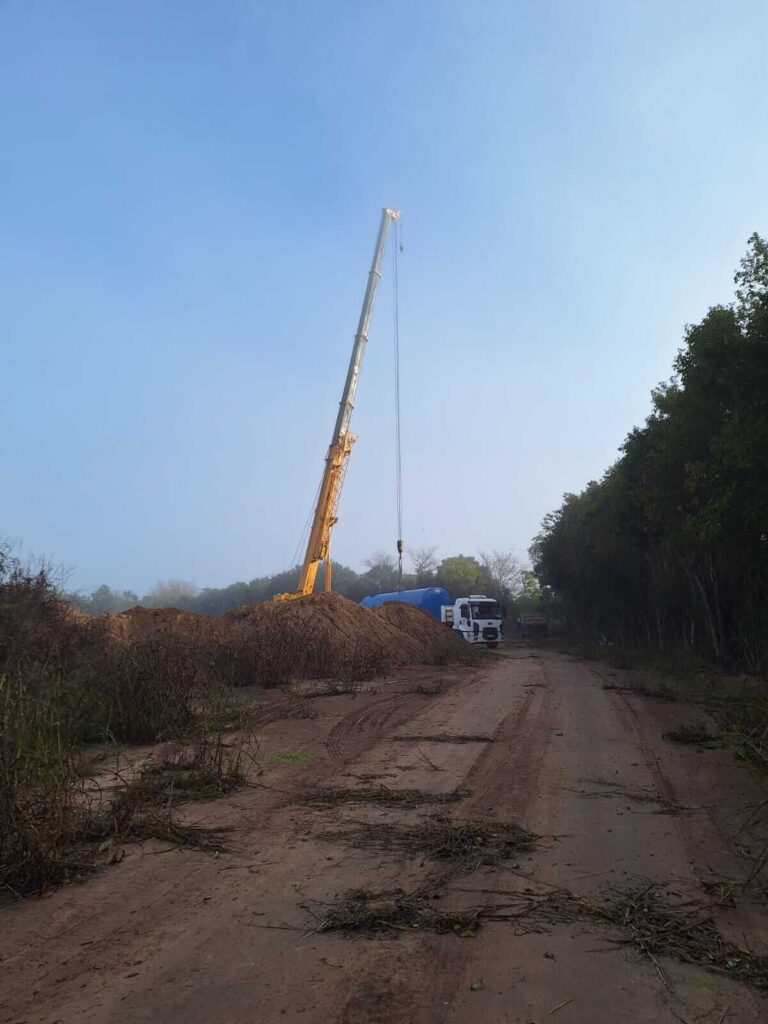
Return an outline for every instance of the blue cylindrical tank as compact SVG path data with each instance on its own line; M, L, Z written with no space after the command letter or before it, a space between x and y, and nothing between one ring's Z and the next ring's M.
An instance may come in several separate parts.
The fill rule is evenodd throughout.
M402 602L416 606L427 612L440 622L441 618L441 606L452 604L452 600L448 591L440 587L433 587L367 596L360 602L365 608L372 609L388 602Z

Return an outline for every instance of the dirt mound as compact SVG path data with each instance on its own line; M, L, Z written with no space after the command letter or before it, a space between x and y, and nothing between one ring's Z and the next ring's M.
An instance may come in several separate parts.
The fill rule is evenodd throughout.
M166 646L164 636L181 657L200 660L201 671L215 671L231 685L281 686L293 679L335 678L363 680L375 678L392 666L419 663L432 664L461 659L465 654L464 644L451 635L450 631L417 608L401 604L386 605L373 612L335 593L319 593L302 598L246 605L222 616L209 616L171 608L161 609L135 608L96 620L108 642L141 646Z
M335 593L321 593L286 601L266 602L244 606L225 615L224 619L233 624L245 625L254 635L265 638L279 638L285 644L322 649L329 661L337 662L346 657L372 656L389 663L403 663L424 660L424 645L420 638L403 631L394 623Z
M209 637L223 636L228 630L222 619L173 608L152 609L138 606L120 613L105 615L100 621L108 635L122 639L137 639L161 631L170 631L188 636Z
M408 603L393 601L379 606L373 612L374 616L385 620L392 626L415 639L423 650L439 645L455 646L458 653L466 653L466 643L445 625L439 622L424 610Z
M61 619L74 625L86 628L92 624L93 620L92 616L84 612L80 611L61 601L56 601L56 613Z

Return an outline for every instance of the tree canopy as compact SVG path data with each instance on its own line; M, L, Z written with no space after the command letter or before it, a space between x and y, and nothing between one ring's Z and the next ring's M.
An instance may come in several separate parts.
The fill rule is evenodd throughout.
M736 301L733 305L712 307L700 323L687 328L671 379L653 391L651 412L643 427L632 430L621 447L621 456L599 482L591 481L580 495L566 494L561 508L547 516L530 552L539 580L561 596L572 625L581 630L604 633L626 644L646 643L665 649L678 645L705 647L718 660L765 672L768 663L768 244L754 234L736 277Z
M69 594L64 597L75 607L94 615L119 612L138 604L153 608L174 607L210 615L219 615L245 604L272 599L276 594L295 591L298 585L300 569L298 565L274 575L236 582L221 588L200 588L182 579L159 582L140 600L136 594L128 591L117 592L104 584L87 596ZM522 587L519 564L512 552L497 551L482 556L483 564L473 556L457 555L438 560L435 546L413 552L414 573L403 575L403 589L442 585L455 597L483 592L510 604ZM341 563L333 562L333 590L355 601L360 601L365 595L395 591L398 583L396 560L386 552L376 551L365 562L365 569L361 574ZM323 591L325 583L325 567L321 564L316 583L316 591Z

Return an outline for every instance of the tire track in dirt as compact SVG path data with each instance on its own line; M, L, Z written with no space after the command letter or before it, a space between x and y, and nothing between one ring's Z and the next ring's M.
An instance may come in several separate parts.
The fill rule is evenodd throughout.
M412 1024L418 1021L439 1024L447 1019L454 998L457 979L463 976L468 950L462 943L447 944L434 935L420 935L424 945L409 949L403 962L393 972L388 948L372 950L370 959L358 966L358 974L350 985L350 979L341 980L337 991L334 1020L349 1024ZM546 695L541 683L542 671L534 666L530 681L523 683L514 705L489 732L493 742L474 745L478 752L462 780L458 777L454 780L457 786L465 784L474 792L459 815L473 817L496 811L500 792L509 788L509 765L531 759L528 747L514 746ZM395 694L360 713L354 712L338 723L329 740L336 734L344 745L363 728L361 739L367 747L375 740L373 733L390 732L412 714L410 703L412 694L400 694L400 701ZM456 684L452 696L483 679L474 674ZM418 711L429 707L439 719L439 700L429 704L417 703ZM357 754L345 747L343 753L349 761ZM535 782L529 794L527 784L523 788L529 798L535 795ZM465 728L470 732L477 730L471 721ZM429 977L429 986L425 988L424 977ZM421 992L420 998L414 999L415 992ZM519 750L518 760L514 755L515 748ZM532 738L530 744L541 742Z
M468 817L509 818L521 824L537 794L538 777L553 727L549 715L550 696L543 667L533 664L532 679L522 684L523 698L501 721L492 734L493 742L486 745L463 780L462 785L473 794L458 813ZM468 950L463 946L446 944L430 937L427 942L432 951L429 1024L444 1024L450 1019L456 996L456 987L466 974Z
M626 693L620 690L605 690L617 698L627 717L637 741L638 748L660 801L669 805L675 804L676 796L674 788L670 780L661 767L660 763L653 749L649 746L643 733L639 715ZM610 682L610 677L606 676L593 666L588 666L590 673L600 682L604 689Z
M637 745L653 786L661 801L672 807L679 805L688 806L689 814L675 817L675 827L692 864L697 864L700 873L719 875L726 877L740 877L743 866L733 844L733 836L717 812L717 807L712 801L702 801L690 806L688 800L680 797L646 738L641 715L633 704L630 693L614 690L609 692L619 700L618 712L622 712L637 740ZM706 821L707 833L714 843L723 844L716 868L711 853L705 865L701 863L701 849L704 826L702 815ZM604 685L612 679L593 666L589 666L591 673ZM637 699L643 700L648 699L638 695ZM659 726L659 733L664 730Z
M379 698L365 707L345 715L331 730L323 743L328 753L337 763L346 764L358 756L366 747L370 747L389 730L395 728L427 707L435 707L430 698L416 692L402 690ZM453 695L479 678L475 673L468 673L465 677L449 684L438 699Z
M642 731L638 714L628 697L623 693L618 693L617 695L629 714L634 732L637 737L639 750L653 782L654 787L661 801L669 805L674 805L676 801L675 790L670 780L663 770L655 753L645 740Z
M253 721L254 727L264 727L276 721L293 717L299 717L307 704L306 698L284 698L266 703L254 712Z
M384 733L387 726L396 725L410 716L411 709L421 708L423 704L415 694L399 693L382 697L369 706L346 715L332 728L324 743L327 752L334 760L342 764L346 764Z
M662 767L658 757L646 738L641 717L631 698L631 693L609 689L605 691L619 700L613 706L623 717L637 741L637 746L651 781L652 786L662 804L672 807L679 805L685 806L687 801L680 798L672 782ZM701 817L696 821L689 815L674 816L674 826L689 857L691 864L698 864L700 860L702 825ZM731 841L712 805L702 804L697 808L705 817L712 836L717 837L724 847L730 847ZM590 672L604 687L613 680L593 666L589 666ZM739 866L736 862L722 867L721 874L730 877L738 874ZM704 870L712 873L712 865L708 862ZM638 695L635 699L646 700L643 696Z
M493 734L493 743L488 745L474 763L463 783L474 794L469 803L473 813L511 818L519 823L524 819L532 802L536 798L538 780L547 747L555 730L554 713L550 689L540 680L546 678L544 670L538 664L535 668L536 681L529 684L522 702L503 719Z

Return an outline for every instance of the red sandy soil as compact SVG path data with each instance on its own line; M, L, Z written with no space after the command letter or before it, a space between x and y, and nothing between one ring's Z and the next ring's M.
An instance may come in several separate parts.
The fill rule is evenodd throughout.
M412 662L424 654L423 642L357 603L333 593L319 593L303 598L274 602L262 602L237 609L224 617L230 622L245 624L259 636L281 636L297 642L316 642L333 658L363 651L384 655L389 662ZM435 632L441 635L442 626L434 620L430 620Z
M376 608L372 614L377 617L385 620L392 626L414 638L426 648L436 642L449 643L450 649L458 654L466 652L466 642L444 624L439 623L428 613L411 605L400 602L388 602Z
M96 621L101 622L109 635L123 639L137 639L162 631L170 631L187 635L196 635L223 636L228 630L223 618L202 615L173 608L150 609L139 605L122 613L105 615Z
M590 921L553 925L549 931L518 935L508 922L488 923L471 938L410 931L369 939L316 931L329 900L351 888L414 888L435 869L426 861L323 841L320 833L354 822L416 821L434 811L372 805L306 806L301 796L316 785L381 785L446 792L464 786L471 794L443 811L454 817L514 821L543 837L540 849L497 868L485 867L449 882L440 903L450 907L505 900L503 892L564 886L583 896L646 878L704 898L703 882L748 879L768 838L747 823L754 807L766 799L765 784L726 749L701 750L664 741L662 734L682 722L700 722L701 710L604 687L627 676L553 652L510 647L486 659L482 668L406 669L358 696L327 696L302 703L288 692L262 702L259 759L262 771L247 789L207 805L189 805L188 819L234 827L231 852L216 857L149 844L128 847L125 859L91 879L2 910L0 1018L5 1024L403 1024L753 1024L768 1019L766 996L732 979L660 955L657 965L631 947L613 943L616 933ZM718 926L730 940L768 954L765 878L757 877L746 895L736 895L735 906L714 911ZM442 733L490 736L494 743L401 742L397 735L433 736ZM444 684L435 697L415 691L441 678ZM286 764L285 753L306 755ZM317 717L295 717L304 707Z
M266 640L276 639L286 647L313 645L325 652L332 663L349 656L372 655L381 658L389 665L431 661L435 645L441 645L458 657L467 653L465 643L425 612L406 604L389 604L372 611L335 593L319 593L303 598L276 602L268 601L244 606L218 618L174 609L151 609L137 607L119 614L104 616L101 620L109 635L121 639L141 638L164 630L183 635L224 639L234 631L243 630Z

